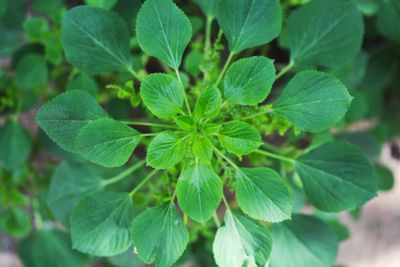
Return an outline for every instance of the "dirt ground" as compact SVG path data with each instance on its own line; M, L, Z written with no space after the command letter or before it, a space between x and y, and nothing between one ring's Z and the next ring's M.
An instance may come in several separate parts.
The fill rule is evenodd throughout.
M382 193L377 197L364 206L360 221L355 221L345 214L342 215L342 222L348 226L351 234L350 238L341 244L339 251L338 263L344 266L351 267L400 267L400 161L391 158L389 146L385 146L382 153L381 162L391 168L395 174L396 179L394 187L391 191Z

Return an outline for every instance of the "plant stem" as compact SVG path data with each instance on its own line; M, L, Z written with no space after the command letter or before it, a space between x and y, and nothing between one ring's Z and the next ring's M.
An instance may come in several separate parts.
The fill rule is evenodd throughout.
M209 49L211 45L211 29L212 23L214 18L210 16L207 16L206 26L205 37L204 51L207 52Z
M102 182L103 186L107 186L111 184L115 183L123 179L141 167L145 164L145 160L142 160L128 168L122 172L117 175L105 180Z
M263 151L263 150L258 149L254 151L257 153L263 155L283 161L293 164L295 163L295 160L293 158L289 158L284 156L278 155L267 151Z
M184 85L181 78L179 71L176 67L175 69L174 69L179 82L181 86L184 91L184 97L186 105L186 107L190 116L192 115L188 99L186 94Z
M222 79L234 56L234 55L231 51L226 62L217 80L215 84L215 86L218 86Z
M238 119L241 120L247 120L260 116L264 115L271 112L273 110L269 109L258 113L257 113Z
M293 61L291 61L288 65L283 68L276 76L275 80L279 79L282 76L292 69L294 66L295 65Z
M217 212L214 212L213 217L214 221L218 228L221 226L221 223L218 217Z
M226 161L237 170L239 170L239 167L231 160L227 157L219 150L214 146L213 147L214 151L222 158Z
M143 137L150 137L155 136L159 133L141 133L140 135Z
M222 199L227 209L230 210L231 208L224 194L222 194Z
M155 169L147 175L129 194L130 198L131 197L135 194L155 175L155 174L159 171Z
M134 71L132 67L127 67L127 71L135 78L140 82L142 81L142 78L138 75L136 71Z
M174 125L170 125L157 123L146 122L136 121L120 121L122 122L129 125L149 126L164 128L178 128L178 127Z

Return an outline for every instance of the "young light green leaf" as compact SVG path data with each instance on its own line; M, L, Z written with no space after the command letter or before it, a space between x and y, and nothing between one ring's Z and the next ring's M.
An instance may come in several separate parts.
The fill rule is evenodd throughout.
M64 15L62 21L62 41L67 60L81 71L87 74L98 74L113 71L123 71L131 67L131 60L129 44L129 31L124 21L114 12L100 8L85 6L80 6L67 11Z
M259 132L254 128L250 125L244 122L237 121L233 121L224 125L218 136L222 146L231 152L240 155L246 155L252 153L256 149L262 144L261 136Z
M192 151L195 157L196 157L202 162L210 162L212 158L213 150L213 146L210 140L207 136L203 135L197 135L194 140L193 143L192 147Z
M169 119L177 114L182 112L183 105L184 101L184 92L183 88L179 84L178 80L171 76L166 74L156 73L148 76L143 80L141 85L140 92L141 97L144 103L150 110L154 115L160 118L165 119Z
M62 232L55 230L39 230L31 232L33 233L18 244L18 253L25 267L42 267L46 266L59 267L84 267L85 263L85 259L82 254L79 253L71 248L71 242L69 236Z
M352 98L343 84L339 80L328 74L316 71L302 71L290 80L280 96L273 105L273 111L277 114L287 119L295 126L304 131L315 132L320 132L339 122L343 117L351 104Z
M216 9L216 8L218 1L214 0L193 0L194 2L200 6L202 10L207 16L211 17L215 17Z
M224 220L226 224L218 230L213 244L213 251L215 260L219 267L232 267L255 266L266 266L271 250L272 244L271 235L269 229L264 225L240 213L233 213L227 209Z
M255 219L273 222L279 222L290 218L293 207L293 202L290 196L289 191L282 178L274 170L267 168L241 168L237 173L236 196L239 206L245 213Z
M31 229L31 222L30 215L26 211L21 208L17 207L12 207L14 208L2 209L0 212L0 230L6 232L6 234L10 235L15 238L21 239L29 233Z
M336 234L330 226L322 221L313 217L304 215L293 215L292 220L273 225L272 230L273 247L270 260L270 267L320 267L333 266L336 258L338 247L338 243Z
M175 206L169 202L155 208L148 209L137 216L133 221L131 229L133 242L140 258L147 264L155 263L155 266L160 267L168 267L173 265L183 253L189 241L189 236L182 220L177 213Z
M0 166L7 169L14 170L21 168L23 164L27 161L31 150L31 139L28 133L19 125L17 121L11 121L6 123L0 127Z
M55 171L52 177L47 198L47 202L54 216L66 226L69 226L69 217L73 209L82 197L92 192L100 191L103 187L102 182L102 178L89 167L90 166L71 162L65 161L59 165Z
M304 66L312 66L319 65L329 67L337 67L348 63L354 60L361 47L363 36L363 24L362 15L352 1L347 1L337 0L333 1L329 0L321 0L317 1L311 1L291 13L281 36L281 45L290 49L291 55L291 62Z
M15 82L17 87L23 89L31 89L46 82L48 77L48 71L46 63L43 57L35 54L30 55L26 56L19 61L16 67Z
M86 3L90 6L92 6L106 9L110 9L119 1L117 0L85 0Z
M195 108L195 117L198 118L211 119L217 116L220 110L222 103L222 99L221 94L218 88L216 87L211 87L200 95L196 103Z
M110 119L99 119L89 123L81 129L76 139L75 146L76 152L90 161L105 167L120 167L128 161L134 150L141 140L141 136L139 132L132 128L121 122Z
M228 41L230 50L232 53L236 54L245 49L255 47L269 42L277 36L281 30L281 15L280 4L278 0L272 0L268 1L262 0L239 0L235 1L227 0L219 0L217 4L216 17Z
M400 0L392 0L390 1L383 1L377 17L377 27L380 33L389 39L399 44L400 42Z
M173 166L182 160L185 156L186 148L185 138L183 138L171 131L166 131L156 135L154 139L150 143L146 159L148 165L154 168L159 169L165 169Z
M215 172L209 167L203 164L197 164L197 165L189 167L182 173L178 180L176 189L179 205L186 214L191 218L201 223L204 223L210 219L215 211L217 209L222 198L222 194L223 186L221 180Z
M246 105L256 105L262 102L269 95L272 85L275 80L275 69L273 63L273 61L265 57L257 56L253 57L242 59L232 64L226 74L224 81L224 97L226 101L233 104Z
M140 46L146 53L159 59L172 68L178 68L181 64L183 53L190 41L192 34L192 28L189 20L183 12L175 4L172 0L146 0L139 12L137 18L136 28L137 38Z
M376 196L377 184L373 169L368 160L354 145L340 141L335 141L320 146L303 155L296 161L295 166L303 184L305 192L312 203L319 209L325 211L337 212L356 208Z
M194 125L194 121L192 117L190 116L180 116L176 118L175 117L175 122L178 126L178 127L184 131L191 132L193 129Z
M71 214L71 232L73 247L78 250L85 253L96 256L111 256L119 254L125 251L131 246L132 242L130 236L130 226L133 219L134 210L132 201L129 195L125 193L103 192L99 192L90 194L81 199Z
M71 152L75 152L75 140L80 130L91 121L103 118L107 118L108 114L100 107L96 101L88 92L79 90L73 90L62 94L54 98L40 108L36 115L36 120L39 125L50 138L62 148Z

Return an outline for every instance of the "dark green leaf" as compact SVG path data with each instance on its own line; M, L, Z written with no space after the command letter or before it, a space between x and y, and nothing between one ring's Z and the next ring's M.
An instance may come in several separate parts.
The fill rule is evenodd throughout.
M119 1L117 0L85 0L86 3L90 6L92 6L106 9L110 9Z
M74 248L82 252L96 256L111 256L119 254L127 250L132 244L129 230L134 214L132 201L130 195L125 193L103 192L97 192L82 198L71 214L71 235Z
M383 191L387 191L392 189L395 181L394 175L390 169L380 164L375 164L374 168L377 177L377 181L378 189Z
M337 79L325 73L316 71L302 71L292 78L274 104L273 109L275 113L284 117L290 121L295 126L305 131L314 132L322 131L332 126L341 120L345 114L351 103L352 98L343 84Z
M291 221L287 221L279 224L274 224L272 228L273 249L271 254L270 267L320 267L333 266L336 258L338 247L338 243L336 235L332 228L328 225L320 220L310 216L300 215L294 215Z
M246 155L252 153L256 149L262 144L261 136L259 132L254 128L250 125L244 122L237 121L233 121L224 125L218 136L222 146L231 152L240 155Z
M233 213L229 210L227 210L224 218L225 224L224 226L218 229L213 245L213 249L214 257L219 267L232 267L255 266L266 266L271 251L272 243L270 231L267 227L241 213Z
M140 46L144 52L159 59L172 68L178 68L181 63L183 53L190 41L192 34L192 28L189 20L186 16L175 4L172 0L146 0L139 12L137 18L136 28L137 38Z
M15 238L22 238L30 232L31 228L31 221L29 216L25 210L16 207L2 212L0 212L0 229L4 231L8 234Z
M62 22L62 41L66 56L69 62L86 74L97 74L112 71L122 71L131 67L131 59L129 45L129 33L125 23L116 13L104 9L86 6L79 6L68 11L64 14Z
M107 167L120 167L128 161L134 150L141 140L141 134L134 129L121 122L110 119L99 119L89 123L81 129L76 139L75 146L76 152L94 163Z
M96 96L98 92L98 86L95 80L91 77L83 73L76 76L72 79L68 81L66 89L67 91L74 90L79 90L88 91L92 96Z
M166 74L156 73L158 74L152 74L146 77L142 82L140 90L140 94L144 103L150 110L154 115L160 118L164 119L168 119L174 116L179 113L184 112L182 111L184 100L184 92L183 88L179 84L178 80L171 76Z
M216 16L223 31L228 40L230 51L235 54L240 52L245 49L254 47L268 43L277 36L281 30L281 14L280 5L278 0L272 0L268 1L262 0L239 0L235 1L229 0L219 0L217 5Z
M240 208L248 215L255 219L273 222L279 222L290 218L293 207L293 202L290 196L289 191L282 178L274 170L267 168L242 168L237 172L236 197Z
M131 230L133 242L140 258L147 264L155 263L155 266L160 267L168 267L174 264L183 253L189 241L189 236L182 220L177 213L174 205L169 202L158 207L148 209L137 216L133 221Z
M400 43L400 0L391 0L389 1L383 1L381 5L382 5L380 11L378 12L377 23L377 27L380 33L389 39L397 43Z
M305 192L312 203L320 210L336 212L340 211L353 209L365 203L376 195L377 187L374 172L367 158L361 153L359 149L345 142L337 141L324 144L314 149L303 155L296 161L295 166L303 184Z
M18 250L25 267L42 267L46 266L59 267L84 267L84 258L78 253L71 248L71 243L67 234L54 230L40 230L32 233L28 238L23 240L19 245Z
M23 164L27 161L31 150L31 139L29 135L18 123L19 122L12 120L14 121L7 122L0 127L0 166L8 169L15 170L21 168Z
M16 70L15 82L17 87L23 89L30 89L43 84L47 81L48 76L48 72L46 63L43 57L39 55L32 54L28 55L19 61L17 65Z
M224 81L224 97L226 101L233 104L246 105L256 105L264 101L269 94L273 83L275 80L275 69L273 63L273 61L265 57L256 56L258 57L253 57L242 59L233 63L227 72Z
M215 16L216 8L218 1L214 0L193 0L194 2L200 6L203 11L207 16L213 17Z
M58 166L54 174L53 174L49 188L48 197L48 204L55 217L68 227L69 223L69 217L73 209L80 199L87 194L101 190L103 187L102 182L102 178L89 167L86 165L69 162L65 161Z
M204 223L210 219L218 207L222 197L222 184L221 180L209 166L203 164L199 164L194 166L190 167L183 171L178 180L176 189L179 205L189 217L201 223Z
M74 90L62 94L54 98L43 106L41 108L36 115L36 120L39 125L54 142L64 149L71 152L75 152L75 140L80 130L91 121L108 117L107 113L99 106L94 98L87 91Z
M363 22L361 13L351 1L335 0L319 0L317 1L311 1L291 13L281 36L281 42L282 46L289 48L291 53L291 61L297 64L308 66L319 65L329 67L337 67L353 61L360 49L363 38Z

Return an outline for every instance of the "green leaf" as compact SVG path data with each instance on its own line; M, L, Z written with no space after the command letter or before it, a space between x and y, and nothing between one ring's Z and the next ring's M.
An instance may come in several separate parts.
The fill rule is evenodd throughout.
M42 85L47 81L48 76L48 72L46 63L43 57L35 54L31 54L26 56L19 61L16 67L15 82L17 87L23 89L31 89L37 86Z
M168 119L175 116L179 113L184 112L182 111L184 100L184 92L183 88L179 84L178 80L171 76L166 74L156 73L157 74L152 74L143 79L140 90L140 94L143 101L147 108L156 116L163 119Z
M336 212L353 209L365 203L376 195L377 187L376 180L373 169L368 160L355 146L341 141L337 141L327 143L316 148L301 156L295 163L295 168L299 175L303 184L306 194L315 207L321 210Z
M84 257L76 251L72 250L70 240L67 234L54 230L40 230L34 232L26 239L22 240L18 247L19 255L23 262L25 267L42 267L46 266L59 267L84 267Z
M289 191L282 178L274 170L267 168L241 168L237 173L236 196L239 207L248 215L255 219L273 222L279 222L285 220L290 219L293 206L293 202L290 196Z
M304 131L315 132L320 132L334 125L342 119L351 104L352 98L343 84L339 80L328 74L316 71L302 71L291 79L273 106L273 111L277 114L284 117L297 127Z
M210 162L212 158L213 150L213 146L210 140L207 136L203 135L196 135L195 139L194 139L192 147L192 151L195 157L196 157L202 162Z
M75 140L80 130L91 121L103 118L107 118L108 114L99 106L94 98L86 91L74 90L62 94L54 98L40 108L36 115L36 121L48 136L62 148L73 153L75 150Z
M236 54L245 49L254 47L268 43L277 36L281 30L281 14L280 5L278 0L272 0L268 1L262 0L239 0L235 1L227 0L220 0L217 5L216 17L228 41L230 50L232 53Z
M391 170L385 166L380 164L375 164L374 167L377 178L377 185L380 191L388 191L392 189L394 184L395 180L394 176Z
M76 139L75 148L77 153L81 155L90 161L105 167L120 167L128 161L134 150L141 140L141 136L139 132L132 128L121 122L110 119L99 119L89 123L81 129Z
M65 161L59 165L52 176L47 199L48 204L55 217L62 222L65 226L69 226L69 218L72 211L75 206L83 196L93 192L100 191L103 187L102 182L102 178L89 167L90 166L71 162Z
M96 256L111 256L119 254L127 250L132 245L129 228L134 216L133 204L129 194L124 193L104 192L97 192L82 198L71 214L71 232L73 247L78 250L85 253Z
M175 118L175 122L179 127L181 129L184 131L191 132L193 129L194 125L194 121L192 117L190 116L182 116Z
M378 13L377 20L377 28L380 33L389 39L399 44L400 42L400 0L391 0L389 1L383 1L381 4L381 8Z
M0 229L4 231L8 234L15 238L22 238L30 232L31 228L31 221L29 216L22 208L15 207L0 213Z
M43 17L33 17L30 19L25 21L23 25L24 32L30 42L41 42L45 40L49 34L49 24L47 20ZM47 68L46 71L47 73Z
M204 223L211 218L221 202L223 186L221 180L215 172L209 167L203 164L199 164L189 167L183 171L178 180L176 189L179 205L186 214L192 219L201 223Z
M195 117L199 119L211 119L217 116L220 110L222 103L222 99L221 94L218 88L216 87L212 87L202 93L197 100L195 107Z
M74 90L83 90L89 92L92 96L96 96L99 90L96 81L91 77L83 73L76 76L72 79L68 81L66 88L67 91Z
M154 168L159 169L165 169L173 166L182 160L185 156L186 148L185 138L183 138L171 131L164 131L164 132L157 134L148 147L148 151L146 159L148 165Z
M110 9L119 1L117 0L85 0L86 3L90 6L92 6L106 9Z
M222 146L231 152L240 155L246 155L252 153L256 149L262 144L261 136L259 132L254 128L250 125L244 122L237 121L233 121L224 125L218 136Z
M40 13L52 15L58 12L63 6L63 0L54 0L50 1L44 0L32 0L32 8L35 12Z
M175 206L169 202L157 207L148 209L147 209L136 217L133 221L131 229L133 242L139 256L147 264L155 263L155 266L160 267L168 267L174 264L183 253L189 241L189 236L182 220L177 213Z
M27 160L29 156L31 149L31 139L29 135L18 123L18 122L13 120L6 123L0 127L0 166L12 170L17 170L22 167Z
M237 61L231 65L226 74L224 81L224 97L226 101L233 104L246 105L256 105L264 101L271 91L272 85L275 80L275 69L273 63L273 61L265 57L256 56L254 57L246 58Z
M200 6L202 10L207 16L211 17L215 17L216 9L218 1L212 0L193 0L193 2L194 2Z
M291 62L305 66L312 66L319 65L329 67L337 67L348 63L354 60L360 49L362 43L364 30L362 17L361 13L351 1L347 1L337 0L333 1L329 0L319 0L317 1L311 1L291 13L281 36L281 45L290 49L291 55Z
M219 267L232 267L255 266L266 266L271 250L272 244L271 235L269 229L264 225L240 213L233 213L229 210L227 210L224 218L225 224L224 226L218 229L213 245L213 251L215 260Z
M338 243L336 234L332 228L327 224L311 216L299 215L294 215L291 221L287 221L279 224L273 224L272 229L273 249L271 254L270 263L270 267L319 267L334 266L338 248Z
M192 35L192 28L189 20L183 12L175 4L172 0L146 0L142 6L137 16L136 29L137 39L144 52L159 59L172 68L178 68L181 64L183 52L189 43Z
M98 74L113 71L123 71L131 67L131 60L129 44L129 34L128 29L125 23L116 13L104 9L86 6L80 6L67 11L64 15L62 21L62 41L65 53L68 61L82 72L89 74Z

